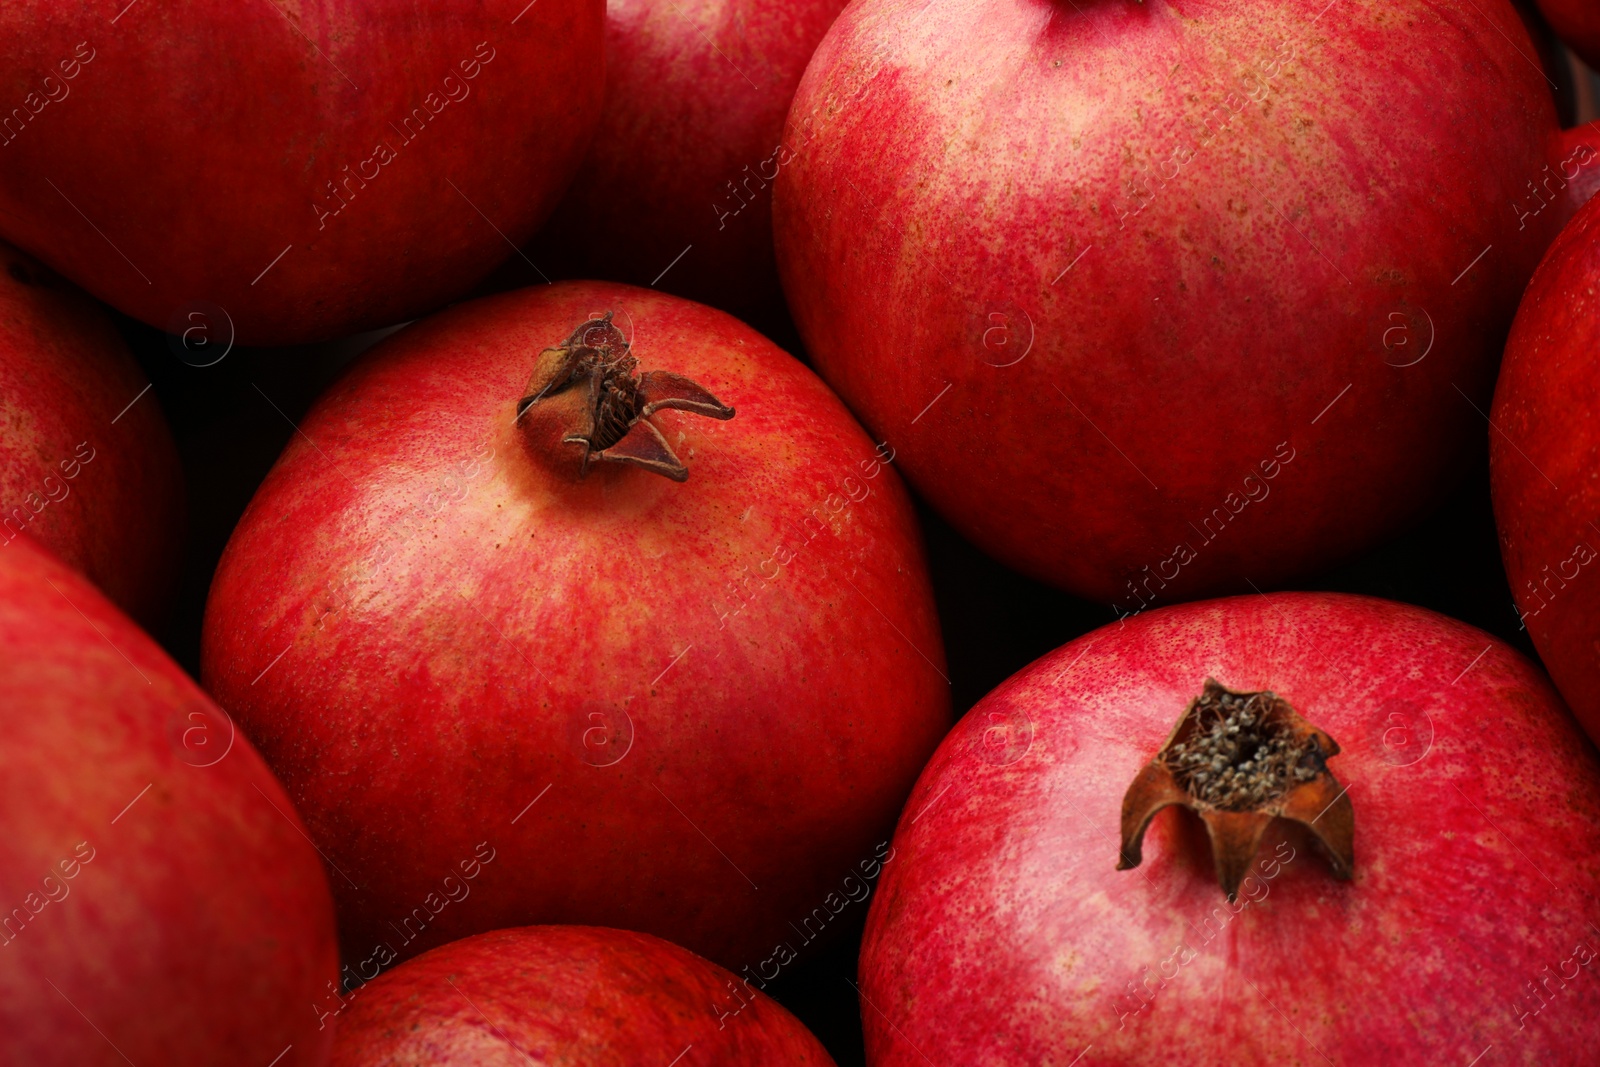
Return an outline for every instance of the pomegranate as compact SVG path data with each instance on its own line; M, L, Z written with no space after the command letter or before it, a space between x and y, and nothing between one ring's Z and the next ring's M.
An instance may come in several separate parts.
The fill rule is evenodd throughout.
M145 1064L324 1064L332 1032L319 1029L312 1007L338 975L333 906L321 866L282 788L231 722L161 650L83 579L24 536L0 553L0 690L8 694L7 743L0 747L0 920L0 1062L34 1067Z
M770 184L792 155L781 142L784 119L807 60L845 0L703 0L660 4L645 0L615 0L607 9L606 99L599 128L580 173L526 260L511 256L502 273L523 284L542 280L530 264L557 277L608 277L659 288L714 305L766 326L784 313L772 248Z
M1600 338L1600 303L1594 294L1600 279L1600 208L1591 202L1558 238L1528 287L1510 337L1494 399L1490 441L1491 481L1503 559L1520 618L1556 683L1592 737L1600 737L1600 548L1600 491L1591 475L1600 459L1600 391L1595 354Z
M183 536L183 481L175 446L148 382L99 306L40 264L9 246L0 246L0 425L0 554L24 532L33 536L100 587L118 606L148 624L160 620L172 594Z
M317 403L241 518L212 583L202 638L202 679L282 775L330 865L353 982L386 961L482 930L534 922L608 924L662 935L734 968L765 956L887 832L913 780L950 721L940 637L911 506L889 462L812 373L743 324L702 305L618 284L561 282L465 304L405 330L373 349Z
M1304 1064L1587 1063L1600 1035L1600 762L1541 673L1521 655L1477 629L1418 608L1352 595L1295 593L1182 604L1097 630L1040 659L987 696L944 741L908 801L868 922L859 970L869 1064L917 1064Z
M12 0L0 10L0 232L113 306L177 335L193 314L205 314L244 345L285 344L329 338L414 317L463 293L533 232L565 190L598 120L603 88L603 0L550 0L528 5L472 0L446 5L245 3L218 0L112 5L75 0Z
M1600 67L1600 11L1591 0L1536 0L1543 14L1562 39L1591 67Z
M657 1062L699 1067L796 1067L833 1064L821 1045L793 1016L748 983L678 946L647 935L615 929L569 926L547 926L493 931L438 947L363 986L341 1006L333 1064L337 1067L359 1067L423 1062L448 1067L504 1063L581 1063L588 1067L634 1067Z
M1283 581L1368 546L1427 509L1453 484L1480 433L1499 346L1523 285L1572 206L1600 180L1600 138L1562 133L1525 29L1506 0L1166 0L1044 4L1013 0L862 0L840 16L811 60L783 136L796 157L776 178L774 217L779 265L795 320L819 371L904 461L908 478L967 537L1008 564L1126 614L1176 598Z

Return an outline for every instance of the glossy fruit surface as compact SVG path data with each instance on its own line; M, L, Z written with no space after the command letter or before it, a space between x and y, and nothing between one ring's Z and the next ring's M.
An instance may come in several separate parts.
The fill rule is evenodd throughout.
M605 924L663 935L736 969L763 961L832 890L881 841L950 714L939 632L911 506L889 463L813 373L742 324L709 308L623 285L547 285L463 305L406 329L370 352L315 405L237 527L210 590L202 654L204 683L267 753L331 863L349 959L407 956L456 936L530 922ZM726 422L669 409L650 417L690 472L682 484L636 466L595 461L580 480L581 446L564 444L563 404L587 395L576 385L517 412L552 349L609 311L626 330L640 371L685 374L737 412Z
M1550 93L1517 15L1504 0L1292 0L1118 0L1065 6L1022 0L863 0L836 20L805 73L784 134L797 156L777 177L774 212L779 264L790 305L815 366L870 428L897 448L912 484L966 536L1009 565L1126 613L1211 591L1280 582L1370 545L1420 514L1458 478L1479 440L1498 351L1521 289L1582 188L1600 169L1598 147L1558 131Z
M462 1067L506 1063L619 1067L672 1062L699 1067L832 1067L832 1060L805 1027L779 1005L722 969L677 946L643 934L605 928L548 926L493 931L437 948L356 990L339 1020L335 1067L400 1067L404 1065Z
M1593 737L1600 737L1600 538L1600 486L1595 485L1595 471L1600 468L1600 356L1600 205L1590 204L1562 233L1527 289L1507 347L1494 400L1490 446L1492 486L1503 560L1518 612L1558 687Z
M86 0L17 0L0 11L0 233L115 307L176 335L196 312L246 345L283 344L326 339L413 318L463 293L534 231L563 192L597 123L603 88L603 0L543 0L518 12L511 4L469 0L443 5L207 0L128 4L119 12Z
M84 580L25 537L0 551L0 691L6 694L6 741L0 753L0 1003L0 1062L35 1067L95 1067L127 1064L269 1064L315 1067L326 1062L333 1032L319 1028L312 1006L338 974L333 908L324 874L285 793L231 722L161 650Z
M1509 647L1466 625L1404 604L1346 595L1301 593L1221 599L1164 609L1089 633L1019 672L972 710L942 744L906 806L867 926L860 975L869 1063L879 1067L932 1063L1145 1065L1150 1063L1315 1064L1470 1062L1485 1051L1502 1064L1583 1064L1600 1036L1600 760L1539 670ZM1325 762L1354 811L1354 877L1340 881L1308 831L1283 820L1271 824L1234 902L1221 892L1201 822L1179 806L1155 815L1137 868L1117 870L1124 793L1210 678L1233 691L1273 691L1340 746Z
M0 553L25 531L86 576L123 609L148 624L159 619L170 598L184 535L183 477L176 451L157 400L146 392L149 384L100 307L58 276L11 247L0 244Z
M760 325L781 314L783 307L772 250L771 183L792 155L781 143L784 119L808 58L844 2L837 0L613 0L607 11L606 101L599 129L576 181L531 251L533 263L559 277L605 277L658 288L719 307ZM515 256L505 265L520 272L526 266Z

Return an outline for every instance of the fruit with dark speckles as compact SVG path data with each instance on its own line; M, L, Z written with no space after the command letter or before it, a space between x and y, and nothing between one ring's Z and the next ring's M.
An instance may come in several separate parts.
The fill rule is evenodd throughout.
M1600 357L1600 203L1590 203L1562 233L1528 286L1508 343L1491 413L1496 430L1490 437L1491 482L1503 561L1519 615L1555 682L1593 738L1600 738L1600 484Z
M113 4L84 0L7 0L0 16L0 233L110 304L160 329L180 334L186 315L201 305L225 312L241 345L277 345L329 339L414 318L464 293L541 224L569 183L599 119L604 83L603 0L541 0L520 12L503 0L454 0L444 3L175 0Z
M1462 476L1481 441L1497 356L1522 288L1563 221L1600 180L1600 134L1563 133L1524 27L1506 0L1103 0L1073 4L1028 0L863 0L844 11L817 49L797 92L784 138L796 155L775 181L774 220L780 274L807 351L820 372L874 433L896 445L910 483L969 539L1005 563L1127 615L1155 604L1285 582L1373 545L1427 512Z
M675 945L644 934L595 927L545 926L492 931L437 948L354 990L340 1016L332 1067L489 1067L493 1065L569 1065L587 1067L834 1067L825 1050L799 1021L749 983Z
M606 103L597 133L575 181L530 251L533 263L559 277L604 277L660 289L710 304L760 326L785 313L772 251L771 182L793 154L781 141L785 115L807 61L844 1L836 0L618 0L607 7ZM517 256L504 265L532 283L543 280Z
M471 932L536 922L611 925L662 935L735 970L767 965L781 941L799 950L825 927L842 878L872 868L907 790L950 721L941 641L916 523L888 446L877 447L816 376L751 329L720 312L676 298L612 283L559 283L472 302L407 328L371 351L314 406L237 526L211 587L202 646L203 682L265 751L329 860L349 959L403 957Z
M323 1067L333 1032L319 1027L313 1006L339 976L333 904L322 867L283 789L227 716L145 635L84 579L23 536L0 552L0 692L6 716L0 748L0 1005L0 1064L33 1067L236 1064Z
M1413 606L1349 595L1294 593L1207 601L1163 609L1089 633L1026 667L981 701L943 742L908 800L867 926L859 970L868 1059L872 1067L1094 1065L1137 1067L1158 1063L1275 1067L1344 1064L1422 1065L1492 1061L1526 1066L1592 1063L1600 1030L1600 759L1542 673L1519 653L1472 627ZM1139 856L1118 857L1124 792L1167 741L1185 708L1215 687L1237 694L1269 694L1338 745L1326 766L1342 789L1325 816L1310 810L1268 823L1232 901L1220 889L1204 817L1176 803L1155 814ZM1353 814L1353 864L1342 868L1319 845L1321 821Z
M94 582L113 602L148 626L161 622L173 594L184 536L183 473L157 397L100 306L32 258L0 244L0 553L25 532Z

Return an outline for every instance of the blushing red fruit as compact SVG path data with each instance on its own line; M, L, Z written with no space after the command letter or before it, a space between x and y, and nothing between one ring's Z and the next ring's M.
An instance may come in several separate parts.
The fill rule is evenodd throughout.
M120 13L86 0L15 0L0 11L0 232L110 304L154 326L179 334L193 312L247 344L288 344L331 338L412 318L464 293L535 229L564 192L598 120L603 87L602 0L544 0L519 12L506 3L471 0L446 5L245 3L217 0L129 4Z
M1506 1L1106 0L1074 5L1007 0L864 0L843 13L818 48L796 95L784 137L797 156L777 177L774 210L779 266L794 317L817 368L874 432L895 445L913 485L967 537L1006 563L1126 614L1159 601L1282 581L1369 545L1424 511L1450 487L1479 435L1498 350L1523 285L1563 220L1600 174L1600 154L1578 134L1563 137L1524 28Z
M675 945L647 935L620 930L570 926L543 926L490 932L439 947L359 988L339 1020L333 1067L435 1067L476 1067L490 1063L581 1064L585 1067L627 1067L672 1061L704 1067L832 1067L832 1060L805 1027L779 1005L719 967Z
M202 680L268 755L330 861L348 958L373 968L458 936L529 922L604 924L662 935L735 969L764 961L858 861L869 860L949 719L939 632L911 505L886 459L815 375L744 325L704 306L617 284L548 285L462 305L385 340L318 402L242 517L213 580L203 633ZM517 412L562 340L612 328L587 319L609 312L629 331L642 371L685 374L738 413L721 422L670 409L650 417L691 474L682 485L635 465L606 463L597 443L586 479L561 405L588 395L576 385Z
M1556 683L1591 736L1600 737L1600 560L1600 490L1593 477L1600 460L1600 323L1600 205L1590 203L1559 237L1527 288L1508 343L1494 399L1490 445L1491 486L1503 558L1519 616Z
M1600 9L1590 0L1537 0L1538 6L1557 33L1590 67L1600 67Z
M793 154L781 142L785 115L808 59L844 0L670 0L614 0L607 11L606 100L598 132L576 180L531 251L533 263L557 276L605 277L647 286L660 275L657 286L763 324L784 313L772 248L770 184ZM514 256L505 266L522 274L525 266Z
M83 579L24 537L0 553L0 690L7 694L6 742L0 749L0 1062L38 1067L92 1067L135 1064L275 1064L312 1067L326 1063L333 1032L319 1027L312 1007L338 974L333 904L319 862L282 788L226 717L162 651Z
M1585 1063L1600 1037L1600 903L1600 761L1538 669L1506 645L1466 625L1420 609L1364 597L1281 593L1165 608L1091 633L1037 661L985 698L942 743L907 804L868 922L860 967L869 1064L879 1067L932 1063L1095 1064L1465 1064L1491 1046L1498 1063ZM1283 820L1272 823L1234 903L1221 893L1201 823L1181 807L1155 816L1137 869L1117 871L1123 794L1210 677L1234 691L1273 691L1343 748L1325 762L1354 809L1354 879L1339 881L1307 832Z
M149 384L99 306L39 264L13 248L0 244L0 493L0 554L25 531L95 583L121 608L147 624L159 621L172 594L183 537L183 480L177 454L156 398L145 394Z

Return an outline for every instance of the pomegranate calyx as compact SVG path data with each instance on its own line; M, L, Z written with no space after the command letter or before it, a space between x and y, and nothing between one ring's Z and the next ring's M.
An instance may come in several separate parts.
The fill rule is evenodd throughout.
M517 422L538 405L557 400L566 431L561 441L583 448L578 477L585 477L592 461L627 462L680 482L688 479L688 470L649 417L660 409L677 409L725 421L736 414L701 385L681 375L655 370L637 374L638 360L630 354L630 343L613 322L613 312L607 311L602 318L583 321L562 344L542 350L517 408Z
M1353 876L1354 810L1347 793L1327 768L1326 761L1341 751L1336 741L1299 715L1284 699L1271 691L1245 692L1230 690L1208 677L1202 693L1189 703L1162 748L1141 770L1125 794L1122 806L1120 871L1140 865L1144 835L1156 812L1172 804L1194 810L1207 828L1218 881L1230 900L1235 900L1240 884L1250 869L1263 834L1275 816L1304 824L1323 846L1335 877L1347 880Z

